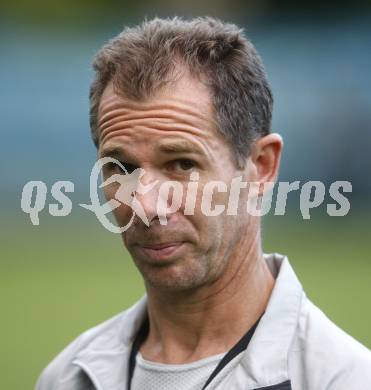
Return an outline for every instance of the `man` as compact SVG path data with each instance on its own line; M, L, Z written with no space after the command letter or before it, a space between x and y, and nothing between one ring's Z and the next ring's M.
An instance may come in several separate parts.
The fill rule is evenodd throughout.
M215 213L216 207L229 204L233 179L240 177L247 183L258 183L257 197L261 200L266 190L264 184L274 182L277 176L282 146L281 136L270 132L272 97L261 61L253 46L236 26L208 18L185 21L176 18L169 20L155 19L125 30L101 49L94 61L96 76L91 88L91 129L100 156L118 159L122 165L111 163L103 166L104 178L142 170L141 185L152 185L151 191L134 193L148 220L147 225L124 203L113 211L119 226L126 226L132 217L132 224L122 234L123 241L144 279L147 295L130 309L83 334L60 354L43 372L36 387L40 390L197 389L224 389L365 390L371 388L371 352L331 323L307 298L286 256L263 254L260 237L260 218L248 212L249 192L241 185L237 204L238 214L227 211ZM171 210L171 196L160 213L158 205L161 184L177 182L185 192L193 182L190 177L197 178L198 191L190 201L182 195L180 207ZM209 215L205 215L202 191L216 181L226 183L226 187L213 187ZM107 200L114 199L118 189L117 183L104 187Z

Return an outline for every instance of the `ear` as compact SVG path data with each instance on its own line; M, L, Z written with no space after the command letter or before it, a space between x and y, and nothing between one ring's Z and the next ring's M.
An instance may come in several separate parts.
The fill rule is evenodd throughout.
M273 183L276 181L278 174L283 143L282 137L276 133L272 133L256 140L252 147L251 154L251 161L255 168L255 181L259 183L262 190L258 192L262 196L264 188L268 189L272 187L267 183Z

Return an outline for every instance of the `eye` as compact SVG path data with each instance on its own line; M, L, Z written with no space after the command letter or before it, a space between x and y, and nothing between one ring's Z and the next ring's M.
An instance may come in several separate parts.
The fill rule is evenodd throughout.
M125 169L124 171L121 167L121 166L113 162L109 162L107 165L109 171L112 172L117 172L125 174L127 173L129 174L133 172L133 171L139 167L136 165L121 161L119 161L121 164ZM125 171L126 169L126 173Z
M121 172L125 173L127 172L129 174L133 172L133 171L139 167L135 165L125 162L120 161L120 162L124 167L126 170L126 172L123 170L121 168L118 164L117 167Z
M192 169L196 166L196 164L193 160L189 159L177 159L179 160L174 160L173 163L175 168L180 170L183 171L188 171Z

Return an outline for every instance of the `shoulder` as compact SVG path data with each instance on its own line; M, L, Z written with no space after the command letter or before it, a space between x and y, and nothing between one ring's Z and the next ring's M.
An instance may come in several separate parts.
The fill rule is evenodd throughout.
M301 377L306 379L306 383L302 385L311 389L332 389L337 390L353 388L364 389L366 384L371 382L371 351L341 329L328 318L323 312L304 296L302 308L298 321L298 326L297 333L292 346L291 355L291 366L293 370L302 370Z
M123 314L122 313L84 332L73 341L50 362L42 372L37 382L36 389L41 390L54 389L59 379L68 371L73 371L72 362L78 353L85 348L98 337L108 332L117 327Z
M69 377L74 375L77 369L72 363L78 354L82 351L88 348L97 349L104 347L105 349L110 348L114 349L120 344L126 343L130 337L132 329L134 328L138 317L143 308L144 300L141 300L129 309L122 312L100 324L84 332L73 341L50 362L42 372L38 379L36 386L36 390L53 390L59 382L64 378Z

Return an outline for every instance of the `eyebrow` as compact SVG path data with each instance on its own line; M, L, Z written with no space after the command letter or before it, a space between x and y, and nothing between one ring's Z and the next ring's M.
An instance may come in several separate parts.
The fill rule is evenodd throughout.
M159 146L159 150L162 152L171 154L172 153L176 154L177 153L191 153L204 154L203 151L194 145L190 144L186 142L176 142L170 143L172 142L164 143L160 145Z
M100 154L100 158L106 157L110 157L119 159L121 157L125 156L125 152L122 148L114 146L112 147L108 147L102 150Z
M186 142L168 142L159 145L159 151L170 154L192 153L196 153L202 155L205 153L198 147L190 144ZM111 146L106 148L101 151L100 157L107 157L118 158L123 157L128 154L120 147L115 146Z

